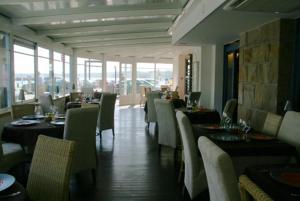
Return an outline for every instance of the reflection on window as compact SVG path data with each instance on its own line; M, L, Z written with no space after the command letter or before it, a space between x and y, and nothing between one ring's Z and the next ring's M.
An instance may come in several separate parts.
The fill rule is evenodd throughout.
M54 86L55 86L54 90L54 94L57 96L63 95L64 93L63 88L64 90L64 84L63 69L62 54L57 52L53 52L53 56L54 60L53 62L54 66L53 65L54 75Z
M132 64L126 64L122 63L121 66L120 83L120 95L128 95L132 93Z
M8 97L9 91L10 75L10 65L9 60L10 62L9 55L9 39L7 34L0 32L0 109L8 107L8 101L9 103Z
M15 97L16 102L33 99L35 98L35 89L34 68L34 48L25 47L20 45L14 44L14 73Z
M49 50L41 47L38 47L38 83L37 90L38 96L42 95L45 92L51 92L52 90L52 80L50 74L50 65Z

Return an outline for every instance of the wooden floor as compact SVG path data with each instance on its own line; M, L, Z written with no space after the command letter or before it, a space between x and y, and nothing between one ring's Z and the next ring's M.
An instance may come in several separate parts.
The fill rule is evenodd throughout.
M150 126L150 134L146 128L146 124L144 121L144 113L143 108L137 107L120 107L116 108L115 117L115 137L114 139L110 130L102 132L102 141L97 135L97 146L99 162L97 172L97 180L96 185L93 185L90 172L84 173L75 178L72 178L71 187L71 201L101 201L124 201L128 200L135 201L142 201L146 200L153 201L184 200L182 193L182 184L177 184L177 165L175 169L174 163L173 150L164 147L159 155L158 150L157 139L153 133L154 125Z

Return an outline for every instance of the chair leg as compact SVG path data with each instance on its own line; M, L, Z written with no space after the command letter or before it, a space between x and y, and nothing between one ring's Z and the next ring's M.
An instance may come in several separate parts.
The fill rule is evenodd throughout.
M102 130L99 131L100 141L102 138Z
M147 128L149 131L150 123L151 122L148 122L147 124Z
M114 138L115 136L114 127L113 129L112 127L112 132Z
M161 154L161 144L158 144L158 153Z

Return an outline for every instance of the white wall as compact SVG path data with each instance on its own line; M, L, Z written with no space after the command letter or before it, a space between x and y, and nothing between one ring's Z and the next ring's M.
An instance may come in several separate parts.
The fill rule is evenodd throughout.
M222 110L222 105L223 83L223 45L218 45L212 44L214 45L203 45L199 47L195 47L193 50L193 62L194 66L193 66L195 74L193 74L193 91L201 91L202 93L200 101L201 105L208 108L212 108L217 109L220 113ZM199 66L195 66L195 64L199 64Z

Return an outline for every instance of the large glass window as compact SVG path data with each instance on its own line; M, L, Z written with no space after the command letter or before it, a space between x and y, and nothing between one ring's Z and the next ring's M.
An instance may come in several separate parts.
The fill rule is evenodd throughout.
M65 93L69 94L72 88L70 80L70 56L66 55L65 55L64 59L65 73Z
M91 60L86 63L87 64L86 69L87 67L87 79L90 85L91 84L93 88L93 89L97 91L101 91L103 90L102 81L102 62L101 62L97 60Z
M106 72L107 70L106 79L106 89L108 92L115 93L119 94L119 71L120 63L116 61L107 61L106 66L107 67Z
M26 47L15 43L14 46L14 76L15 94L14 92L16 102L33 99L35 98L35 93L34 60L34 48L32 47L26 46Z
M139 94L141 90L140 88L143 86L145 87L149 87L153 89L155 89L155 68L155 64L153 63L137 63L137 71L136 88L136 93L138 93Z
M128 95L132 93L132 64L128 64L122 63L121 65L120 82L120 95Z
M0 109L8 107L9 100L9 96L8 95L10 92L10 67L9 45L9 39L8 34L1 32L0 33Z
M62 54L57 52L53 52L53 59L54 69L53 67L54 73L54 84L55 88L54 89L54 93L56 96L60 96L64 94L64 90L63 92L64 86L64 82L63 69Z
M156 88L160 88L161 85L169 86L171 89L173 82L173 64L156 63L155 74L155 81L156 79L155 86Z
M90 60L87 58L82 58L78 57L77 60L77 85L78 89L80 89L86 85L86 80L85 76L86 72L85 65L86 61Z
M49 55L50 51L47 49L40 47L38 47L38 78L37 95L39 96L43 94L45 92L51 92L52 82L52 80L50 74L50 59Z

